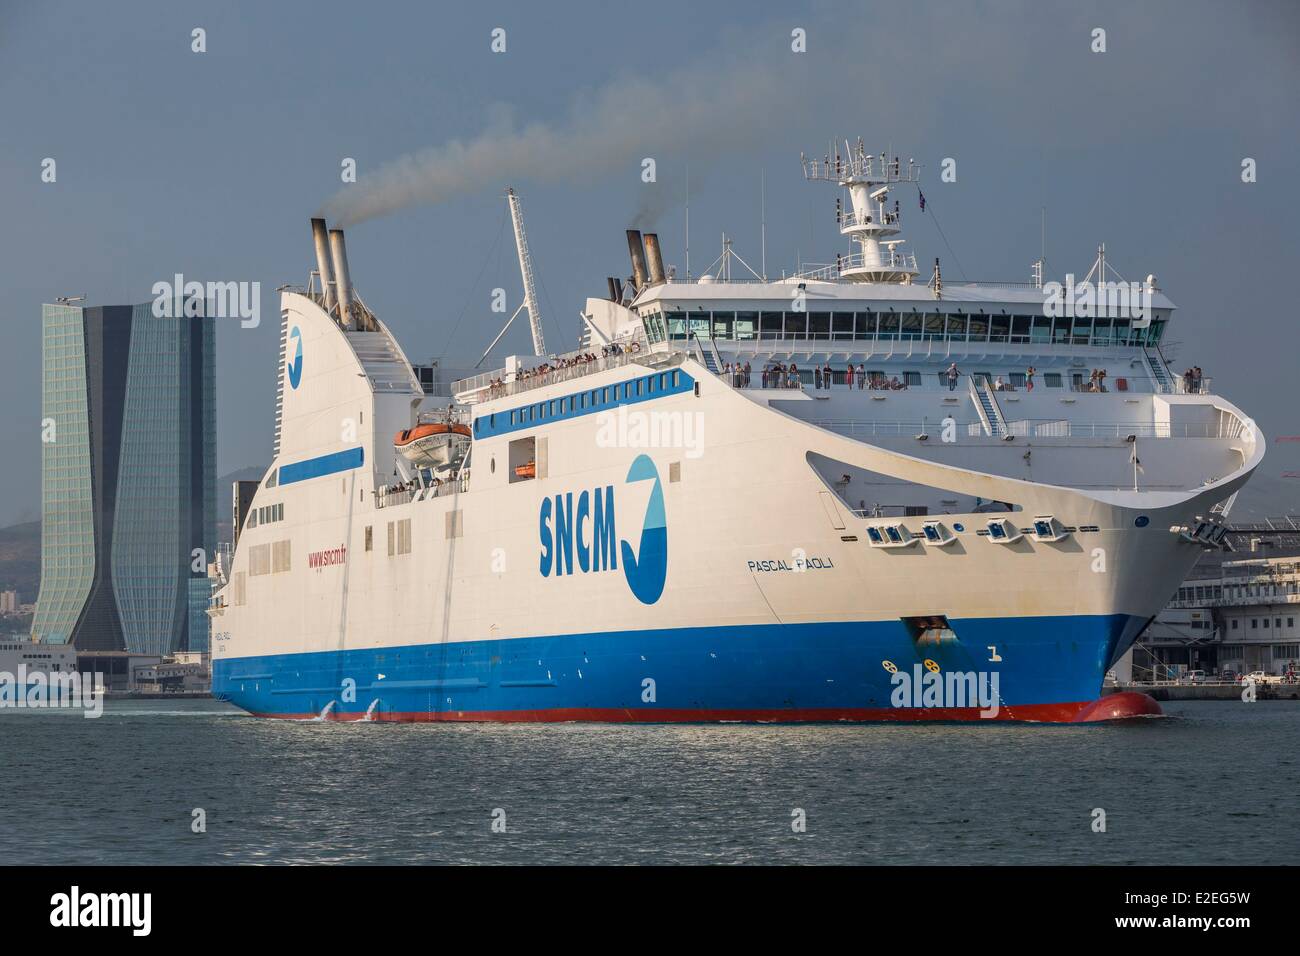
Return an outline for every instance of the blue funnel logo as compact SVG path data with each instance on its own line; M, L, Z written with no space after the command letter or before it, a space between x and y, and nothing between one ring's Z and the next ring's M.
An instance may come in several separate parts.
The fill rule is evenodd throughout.
M638 553L634 554L627 540L619 540L625 576L632 593L644 604L655 604L661 597L666 580L667 548L666 517L661 481L653 461L647 455L641 454L633 461L627 476L627 483L652 479L654 483L643 522Z
M296 390L301 382L303 359L303 352L301 334L299 328L295 326L290 332L287 353L292 353L292 357L287 366L288 376L291 387Z

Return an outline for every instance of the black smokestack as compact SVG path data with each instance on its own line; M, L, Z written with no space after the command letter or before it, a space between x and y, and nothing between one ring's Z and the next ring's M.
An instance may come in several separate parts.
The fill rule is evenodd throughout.
M630 229L626 232L632 268L633 281L634 281L637 293L647 285L647 269L645 252L641 234L638 230Z

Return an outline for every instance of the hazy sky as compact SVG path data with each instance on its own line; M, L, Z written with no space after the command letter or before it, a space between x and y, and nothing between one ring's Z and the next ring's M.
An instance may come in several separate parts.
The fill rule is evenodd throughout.
M759 178L766 172L769 273L845 249L833 225L835 191L801 181L798 152L823 153L828 139L863 136L870 151L892 149L925 165L923 186L933 217L911 213L905 233L923 263L941 256L946 278L1026 280L1040 244L1040 208L1047 207L1048 278L1087 271L1102 240L1111 263L1130 280L1154 273L1179 308L1169 333L1179 367L1199 363L1220 391L1256 417L1268 437L1300 434L1300 317L1284 302L1300 261L1300 7L1297 3L689 3L275 3L95 2L0 3L0 286L5 294L0 345L0 525L39 516L40 306L59 295L86 294L91 305L149 301L153 283L172 277L262 283L262 326L218 323L219 471L269 460L277 356L278 284L304 282L313 263L308 218L323 208L362 220L348 230L353 281L368 304L393 328L412 360L471 365L498 331L502 317L489 310L492 287L506 288L512 312L520 289L501 193L508 181L521 192L551 348L572 347L584 297L604 294L604 276L628 272L623 230L635 219L659 229L667 262L684 265L682 197L691 168L691 263L697 273L717 255L724 229L751 263L759 260ZM1263 472L1300 471L1300 443L1272 444ZM522 320L497 353L529 350ZM655 157L659 182L653 191L640 178L642 158ZM357 160L358 184L340 182L343 158ZM957 182L938 182L943 158L957 160ZM807 31L807 53L791 51L792 29ZM207 53L191 52L193 28L206 30ZM1241 182L1244 157L1256 160L1258 182ZM40 181L44 158L57 160L57 182ZM1106 52L1091 52L1093 29L1106 30ZM491 32L505 29L506 53L493 53Z

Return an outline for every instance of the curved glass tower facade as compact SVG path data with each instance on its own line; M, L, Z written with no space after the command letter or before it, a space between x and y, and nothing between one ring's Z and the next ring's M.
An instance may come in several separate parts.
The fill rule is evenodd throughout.
M44 423L54 436L43 447L42 583L32 630L42 640L74 643L79 649L163 655L179 650L207 650L206 616L192 614L194 579L206 580L207 563L215 548L215 478L214 327L212 318L157 318L147 305L87 308L44 306Z
M42 482L42 513L41 586L34 616L33 632L51 642L68 643L87 601L95 575L96 557L92 494L85 338L81 308L46 304L43 316Z

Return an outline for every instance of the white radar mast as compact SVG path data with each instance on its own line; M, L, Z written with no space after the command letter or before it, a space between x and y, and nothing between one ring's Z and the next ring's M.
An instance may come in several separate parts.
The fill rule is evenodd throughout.
M528 312L535 355L541 356L547 354L544 339L541 316L537 302L532 262L525 231L518 197L512 188L508 187L507 194L517 249L524 293L524 301L520 308L526 308Z
M521 311L528 310L534 351L536 356L545 356L546 352L540 312L537 302L532 261L527 241L519 200L512 187L508 187L506 191L518 256L524 295L524 300L505 324L501 331L476 363L475 368L479 367L504 336Z
M898 183L919 183L919 166L910 158L905 168L898 157L868 154L860 137L856 144L844 143L844 156L836 145L820 162L800 154L804 175L808 181L832 182L848 190L852 210L848 212L836 209L840 232L858 244L859 252L846 256L837 256L839 278L852 281L909 284L918 273L914 255L906 255L896 248L906 240L891 238L900 232L901 215L897 199L891 204L888 199L889 190Z

